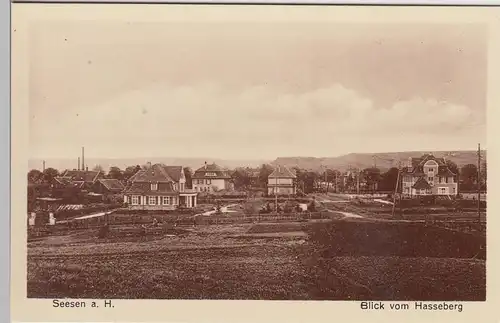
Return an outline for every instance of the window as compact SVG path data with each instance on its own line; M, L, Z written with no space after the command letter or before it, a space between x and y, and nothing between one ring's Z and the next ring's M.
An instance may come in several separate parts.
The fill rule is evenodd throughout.
M157 200L156 196L149 196L148 204L151 205L156 205L156 200Z
M185 185L186 184L182 183L180 185L180 190L181 192L184 191L184 187Z
M158 189L158 183L152 183L151 186L151 190L153 191L157 191Z
M211 179L207 179L206 182L207 185L210 185L211 183Z
M429 183L433 183L434 182L434 178L433 177L429 177L428 180Z
M135 195L133 195L131 201L132 201L132 205L138 205L139 203L139 196Z
M163 205L169 205L170 203L170 197L166 196L164 196L163 199Z
M214 177L217 176L216 173L212 172L206 172L205 175L206 176Z

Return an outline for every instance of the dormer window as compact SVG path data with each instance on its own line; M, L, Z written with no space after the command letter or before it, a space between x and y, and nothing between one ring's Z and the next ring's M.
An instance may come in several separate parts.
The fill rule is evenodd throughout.
M206 171L205 176L213 177L217 176L216 173L212 172L207 172Z
M158 183L151 183L151 191L157 191L158 189Z

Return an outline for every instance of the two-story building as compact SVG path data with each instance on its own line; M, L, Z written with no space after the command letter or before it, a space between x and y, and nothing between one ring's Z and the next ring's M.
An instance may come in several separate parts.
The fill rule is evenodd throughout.
M296 195L296 188L295 183L296 175L285 166L277 166L274 170L268 177L268 181L267 186L269 195Z
M192 186L195 191L200 192L207 192L207 193L224 190L228 191L233 190L233 186L232 179L228 171L222 168L214 163L207 165L206 161L204 166L196 170L192 177Z
M402 168L401 177L402 175L402 193L407 196L436 195L457 195L458 191L457 174L454 174L448 167L444 158L437 158L430 154L426 154L419 158L409 158L405 167Z
M168 166L161 164L156 164L152 165L148 164L146 168L139 171L130 178L127 187L124 192L124 202L128 204L129 208L134 209L157 210L173 210L179 206L190 208L197 206L197 194L194 190L186 188L186 180L183 166Z

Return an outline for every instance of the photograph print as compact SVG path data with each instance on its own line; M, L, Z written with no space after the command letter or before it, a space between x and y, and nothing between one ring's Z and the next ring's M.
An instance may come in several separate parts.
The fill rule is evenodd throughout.
M223 20L129 21L116 19L42 20L30 22L27 44L29 48L29 162L27 174L27 297L34 299L138 299L486 301L486 207L487 187L486 130L488 35L486 26L469 23L384 23L301 20L261 20Z

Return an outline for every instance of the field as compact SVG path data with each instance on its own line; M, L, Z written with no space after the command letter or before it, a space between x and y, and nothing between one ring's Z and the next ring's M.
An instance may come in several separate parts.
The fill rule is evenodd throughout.
M344 220L319 221L187 226L162 235L98 238L96 229L73 230L59 235L40 238L28 243L28 298L72 297L77 298L209 299L327 300L485 300L485 238L417 224L360 222ZM119 225L111 229L124 232L131 226Z

